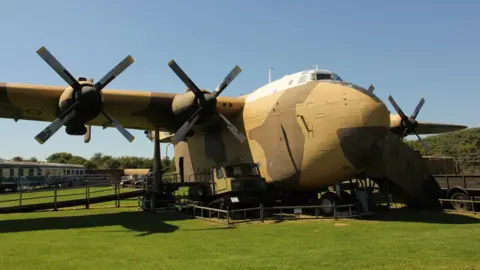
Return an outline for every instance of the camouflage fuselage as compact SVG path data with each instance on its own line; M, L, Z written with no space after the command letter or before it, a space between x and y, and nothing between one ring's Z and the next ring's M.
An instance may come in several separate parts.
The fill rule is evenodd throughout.
M194 136L176 146L175 151L177 164L182 157L184 165L184 173L186 181L193 180L191 175L209 171L211 166L241 161L258 162L261 173L268 183L291 189L312 189L333 184L353 176L363 169L370 155L374 155L387 134L390 124L389 112L383 102L371 93L359 87L337 82L322 82L314 81L306 84L262 96L260 92L254 92L247 97L242 113L232 121L235 126L240 127L248 139L246 143L241 144L224 128L217 127L197 128Z

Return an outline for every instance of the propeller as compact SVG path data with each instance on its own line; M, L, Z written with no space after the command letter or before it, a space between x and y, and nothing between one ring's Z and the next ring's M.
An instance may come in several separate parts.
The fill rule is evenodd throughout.
M74 91L72 98L75 102L63 112L48 126L34 138L41 144L45 143L61 127L70 121L76 116L81 117L77 111L85 105L97 105L95 104L86 104L92 101L91 97L93 91L96 97L100 96L102 89L118 76L135 61L133 59L130 55L125 58L92 87L90 84L82 84L73 77L71 73L58 62L56 58L43 46L36 52L59 76L63 78ZM104 110L102 105L101 112L117 129L125 138L131 142L134 140L134 136L132 135L122 126L109 115ZM85 142L89 142L90 132L90 127L87 127L88 136L84 138Z
M368 89L369 92L373 92L375 88L373 84L371 84Z
M423 97L417 105L415 109L410 117L407 117L403 111L401 109L391 95L390 97L389 95L389 100L392 105L399 115L401 117L402 123L405 128L403 132L400 137L400 138L404 138L406 136L411 133L414 133L417 137L425 149L427 153L430 151L428 146L420 137L416 131L416 127L418 126L418 121L417 123L416 118L425 102L424 98Z
M237 64L212 93L204 94L178 65L174 60L171 60L168 65L174 72L194 94L199 99L199 107L195 112L180 128L171 139L175 144L184 139L186 135L199 119L202 115L217 114L226 124L230 132L242 143L246 140L245 136L239 132L237 128L223 115L216 110L216 99L237 76L241 72L241 68ZM215 112L210 111L215 109Z
M85 143L89 143L91 138L91 125L87 125L85 126L86 128L86 133L84 135L84 141Z

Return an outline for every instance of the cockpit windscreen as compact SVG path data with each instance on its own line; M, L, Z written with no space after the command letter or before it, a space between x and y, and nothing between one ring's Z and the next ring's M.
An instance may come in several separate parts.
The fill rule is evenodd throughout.
M316 81L323 80L327 80L342 81L342 80L337 74L333 73L314 73L312 77L313 77L313 80L318 80Z

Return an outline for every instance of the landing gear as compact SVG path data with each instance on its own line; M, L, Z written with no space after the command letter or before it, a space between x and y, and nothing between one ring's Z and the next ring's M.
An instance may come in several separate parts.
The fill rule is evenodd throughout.
M322 207L321 209L321 213L327 216L333 216L335 209L334 211L334 207L339 201L338 197L335 193L331 192L327 192L323 194L322 195L320 199L320 203Z
M173 202L175 198L174 195L175 190L170 186L162 182L162 171L160 150L159 131L158 125L155 129L154 142L154 155L153 174L153 178L150 185L149 180L150 179L146 179L145 184L145 194L143 198L143 205L142 207L144 211L150 211L155 212L155 208L167 206L169 202Z

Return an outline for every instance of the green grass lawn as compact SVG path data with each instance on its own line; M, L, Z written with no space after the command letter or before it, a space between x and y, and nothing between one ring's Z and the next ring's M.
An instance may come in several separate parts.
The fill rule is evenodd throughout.
M153 214L143 212L134 207L79 210L66 210L19 214L0 214L0 236L1 242L0 269L231 269L427 269L480 269L480 217L438 213L420 212L413 214L399 210L377 216L375 220L310 220L243 224L233 228L207 221L190 219L175 214Z
M21 194L22 201L22 205L29 205L33 204L53 202L54 190L50 190L48 191L35 191L25 192ZM57 191L57 200L58 202L70 200L81 199L86 198L86 187L78 187L71 189L65 189L59 188ZM17 206L19 205L20 193L8 194L10 193L2 193L0 196L0 207L6 207ZM112 186L105 186L103 187L90 187L90 198L102 196L115 194L114 187ZM126 192L133 191L136 189L130 188L119 188L121 193ZM114 206L114 201L110 203Z

